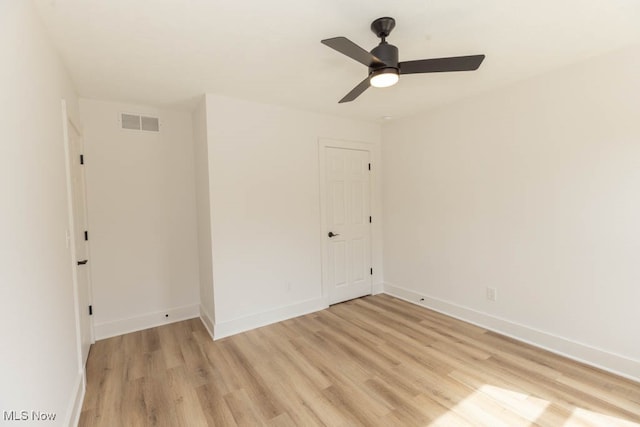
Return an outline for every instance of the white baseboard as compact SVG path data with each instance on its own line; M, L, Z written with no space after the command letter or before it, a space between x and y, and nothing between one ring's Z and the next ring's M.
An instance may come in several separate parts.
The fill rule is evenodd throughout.
M212 339L214 339L214 323L212 317L202 304L200 306L200 318L204 326L208 332Z
M159 326L198 317L200 313L199 309L199 305L190 305L181 307L171 308L130 318L95 324L94 329L96 339L98 340L133 332Z
M77 426L79 422L80 417L85 393L85 383L84 372L80 372L76 380L74 387L72 391L71 398L69 403L64 425L71 426Z
M223 322L218 323L214 325L214 339L219 339L249 330L295 317L307 314L324 309L328 307L327 301L323 298L318 298L279 308Z
M630 379L640 382L640 361L600 349L505 319L481 312L443 300L431 297L387 283L384 284L384 292L390 295L418 305L499 333L555 353L593 366Z

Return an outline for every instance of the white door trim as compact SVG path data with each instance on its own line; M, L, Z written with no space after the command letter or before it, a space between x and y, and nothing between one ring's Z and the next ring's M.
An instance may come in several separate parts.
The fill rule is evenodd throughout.
M69 123L79 135L82 136L81 128L68 110L66 100L62 99L61 104L64 147L66 176L67 192L68 225L67 236L70 252L70 262L74 294L76 324L77 346L77 352L80 369L83 376L83 381L87 381L84 374L85 368L85 363L83 359L82 348L82 335L81 314L80 310L88 308L80 306L79 284L77 272L77 258L75 225L75 218L73 204L73 192L72 175L70 159L71 150L69 132ZM92 318L89 316L89 325L90 339L91 343L95 343L95 338ZM90 273L88 274L87 289L89 300L92 300ZM86 205L85 207L85 216L86 214ZM88 264L86 267L90 268Z
M318 144L319 164L320 204L320 231L319 235L321 248L322 297L328 307L329 303L329 291L327 283L327 267L326 263L328 247L328 242L326 238L328 231L327 225L326 186L326 148L333 148L357 150L368 152L372 168L370 177L369 190L371 204L370 209L373 210L373 204L376 178L374 174L375 170L373 163L375 146L371 143L355 141L340 140L327 138L319 138ZM371 262L374 263L374 247L373 231L371 228L370 233L371 238L370 240ZM372 277L372 293L375 293L375 285Z

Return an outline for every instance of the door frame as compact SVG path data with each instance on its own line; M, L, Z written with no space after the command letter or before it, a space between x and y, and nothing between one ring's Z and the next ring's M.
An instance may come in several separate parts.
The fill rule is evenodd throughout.
M85 364L82 353L82 335L81 314L80 310L89 309L86 307L80 307L79 283L77 269L77 259L75 223L76 222L73 205L74 193L72 181L72 166L70 157L71 149L69 133L69 126L72 126L79 136L83 137L80 125L68 108L66 100L62 99L61 104L64 147L67 197L68 221L67 240L70 253L70 264L71 266L75 308L77 347L77 355L80 369L84 383L86 383ZM91 305L92 299L91 272L89 263L82 268L89 268L87 276L87 295ZM88 317L89 325L88 325L91 344L95 343L95 336L92 316ZM86 193L86 184L85 187L85 218L87 218ZM88 254L88 258L90 258L89 248L87 248Z
M319 138L318 143L319 164L320 214L320 232L319 234L321 246L321 287L322 297L327 307L329 304L329 287L327 283L327 277L328 241L326 238L328 232L327 219L327 208L326 198L327 194L326 181L326 148L332 148L365 151L369 153L370 162L372 166L369 181L369 191L370 209L372 217L375 209L375 203L378 199L373 196L376 194L376 168L374 162L376 155L376 144L365 142L333 139L329 138ZM376 259L375 248L374 227L370 223L369 230L370 237L369 241L372 269ZM371 294L379 293L375 284L376 275L371 276Z

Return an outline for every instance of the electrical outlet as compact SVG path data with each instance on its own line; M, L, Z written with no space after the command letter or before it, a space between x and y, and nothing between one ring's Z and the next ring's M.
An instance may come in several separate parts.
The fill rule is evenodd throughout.
M487 287L486 290L486 297L489 301L493 301L493 302L497 301L497 289L492 287Z

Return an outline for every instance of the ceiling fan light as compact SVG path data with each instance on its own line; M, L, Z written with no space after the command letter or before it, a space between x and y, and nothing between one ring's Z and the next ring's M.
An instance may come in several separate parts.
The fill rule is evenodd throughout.
M374 71L371 73L370 80L370 84L375 87L380 87L380 88L393 86L398 82L399 78L397 69L393 68L382 68L384 69Z

